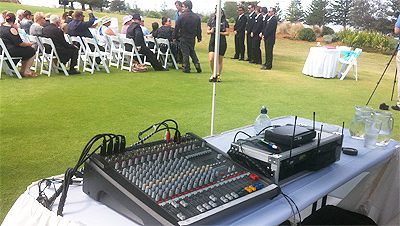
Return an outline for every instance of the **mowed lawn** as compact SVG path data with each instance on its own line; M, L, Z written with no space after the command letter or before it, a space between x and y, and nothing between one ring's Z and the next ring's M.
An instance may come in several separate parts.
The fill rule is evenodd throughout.
M0 84L0 171L0 216L2 221L14 202L31 182L47 177L64 173L66 168L74 166L82 150L91 137L100 133L113 133L126 135L128 145L136 142L138 133L153 124L166 119L173 119L178 122L181 133L192 132L202 137L209 135L211 130L212 84L208 82L211 72L208 61L208 37L205 32L205 24L203 24L203 41L197 44L196 48L203 70L200 74L196 73L193 66L190 75L171 68L169 72L156 72L152 69L145 73L133 73L112 67L109 75L102 70L93 74L86 72L79 75L64 76L53 72L50 78L41 74L36 78L25 78L20 80L2 73ZM310 48L317 43L305 43L287 40L277 40L274 51L273 71L260 71L261 66L230 59L234 55L233 33L228 38L228 48L221 77L222 82L217 84L215 127L215 134L242 126L252 124L259 113L262 105L266 105L270 118L289 115L312 119L313 112L316 112L316 121L340 125L344 122L347 129L354 114L354 105L365 105L391 56L362 52L358 61L358 81L353 80L351 75L341 81L337 78L331 79L314 78L301 73ZM379 85L369 105L376 110L382 102L392 106L396 103L397 87L394 96L394 100L390 101L395 70L395 61L393 61ZM399 112L392 111L395 122L392 138L400 141ZM146 19L146 25L150 25L156 19ZM160 139L163 135L158 135L154 139ZM31 12L38 11L36 6ZM123 15L117 15L120 21Z

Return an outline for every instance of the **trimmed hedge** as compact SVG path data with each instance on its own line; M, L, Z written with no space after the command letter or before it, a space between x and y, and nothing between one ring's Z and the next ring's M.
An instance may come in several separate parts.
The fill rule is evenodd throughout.
M314 32L311 28L305 28L303 29L298 33L297 38L304 41L313 42L316 40L316 36Z

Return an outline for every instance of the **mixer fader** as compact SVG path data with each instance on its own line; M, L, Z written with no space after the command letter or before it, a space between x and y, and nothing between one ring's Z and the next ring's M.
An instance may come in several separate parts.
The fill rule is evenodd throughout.
M128 147L125 151L104 156L93 154L85 164L83 191L93 198L101 202L140 224L147 225L171 225L210 224L215 221L228 216L235 211L257 201L275 197L279 192L278 187L262 176L243 167L230 159L228 155L209 144L201 138L191 133L188 133L181 137L180 143L162 140Z

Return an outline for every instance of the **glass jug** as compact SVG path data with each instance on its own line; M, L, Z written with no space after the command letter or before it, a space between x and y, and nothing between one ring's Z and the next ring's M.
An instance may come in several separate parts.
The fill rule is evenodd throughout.
M377 143L376 145L379 146L386 146L389 142L391 137L391 133L393 129L394 124L394 120L392 116L392 113L388 111L383 111L375 110L374 113L374 121L377 120L378 120L382 121L381 129L378 136Z
M365 106L361 106L355 105L355 115L353 119L351 120L349 128L350 134L352 138L359 139L364 139L365 131L365 122L372 117L371 116L373 110L371 107Z

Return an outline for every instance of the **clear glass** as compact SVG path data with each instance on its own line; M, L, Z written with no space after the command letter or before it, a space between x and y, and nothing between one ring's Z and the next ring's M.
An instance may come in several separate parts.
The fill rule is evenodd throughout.
M392 131L393 129L394 121L392 115L392 113L388 111L384 111L376 110L374 112L374 120L378 120L382 121L382 124L377 141L377 145L380 146L385 146L389 143L391 136Z
M376 146L379 133L381 129L382 123L382 121L378 120L367 120L365 123L365 127L364 146L367 148L374 149Z
M371 107L365 106L361 106L355 105L355 115L353 119L352 119L350 123L349 130L351 137L357 139L364 139L365 131L365 122L371 118L372 113L373 109Z

